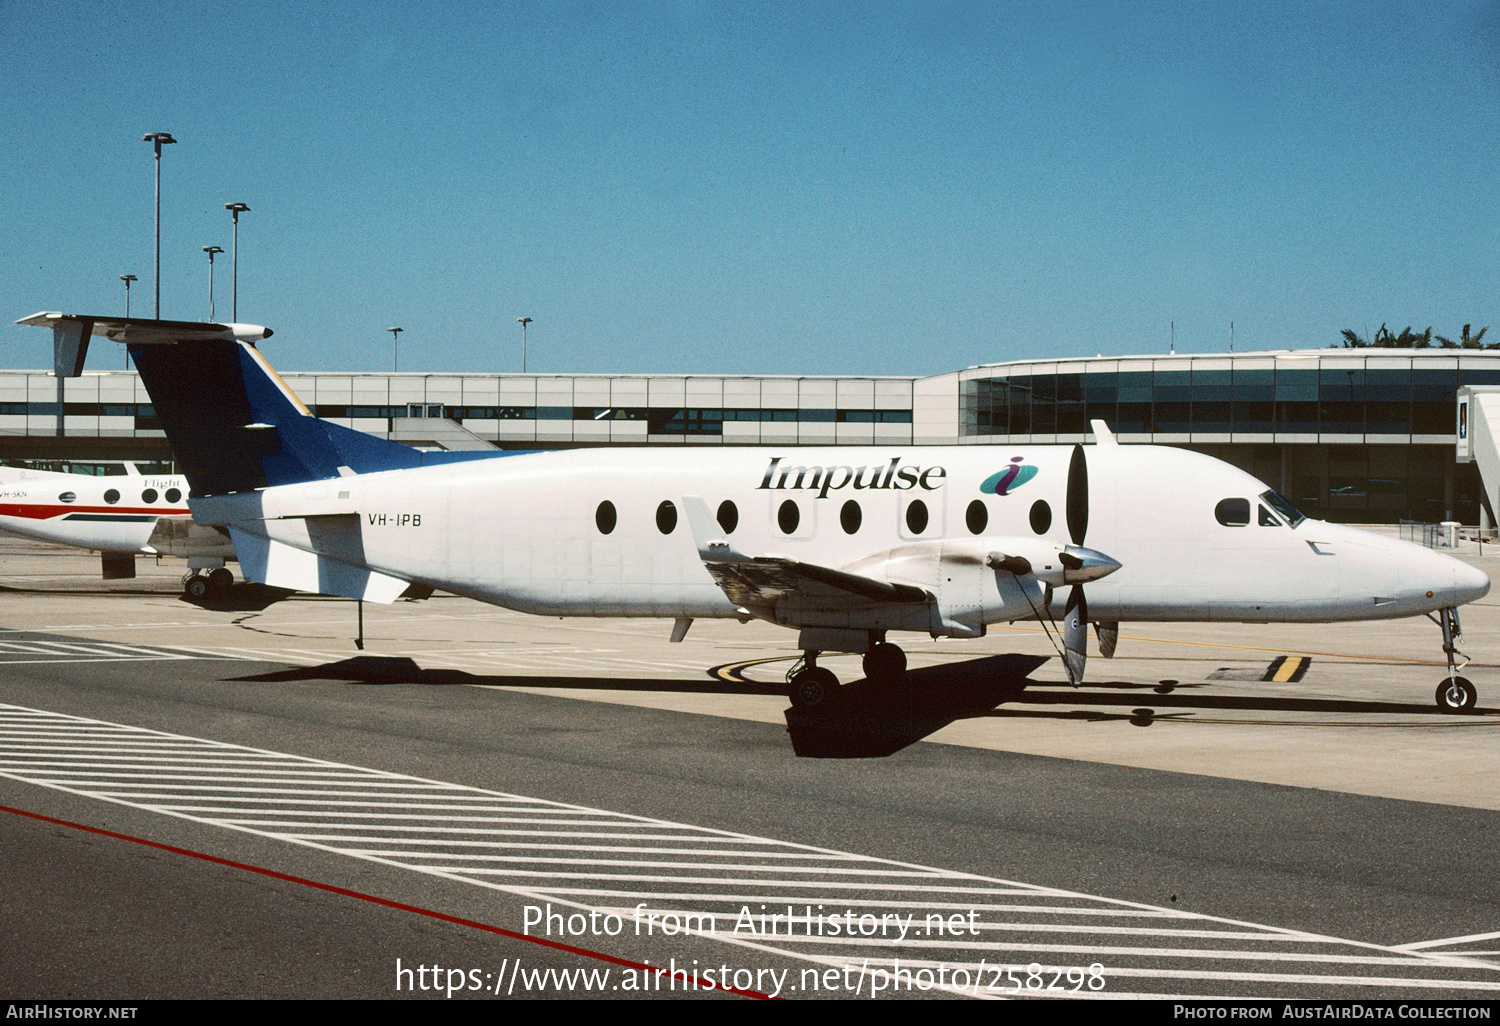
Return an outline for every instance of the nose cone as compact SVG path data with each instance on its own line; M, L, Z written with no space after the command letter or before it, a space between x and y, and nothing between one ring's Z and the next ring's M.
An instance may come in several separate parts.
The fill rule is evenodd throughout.
M1478 600L1486 595L1490 589L1491 583L1487 574L1476 568L1457 560L1453 560L1455 565L1453 591L1456 605L1460 605Z

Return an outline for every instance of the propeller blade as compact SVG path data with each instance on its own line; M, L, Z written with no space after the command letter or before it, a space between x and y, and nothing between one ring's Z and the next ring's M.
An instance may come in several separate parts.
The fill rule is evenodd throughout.
M1087 602L1081 585L1073 585L1064 612L1063 628L1064 656L1070 683L1075 687L1082 683L1087 655L1087 635L1088 621Z
M1075 445L1070 463L1066 493L1066 520L1071 540L1075 545L1083 545L1086 537L1089 517L1089 489L1085 451L1083 445Z
M1095 624L1096 635L1099 643L1100 654L1107 659L1113 658L1118 643L1119 631L1119 623L1115 621L1103 621Z

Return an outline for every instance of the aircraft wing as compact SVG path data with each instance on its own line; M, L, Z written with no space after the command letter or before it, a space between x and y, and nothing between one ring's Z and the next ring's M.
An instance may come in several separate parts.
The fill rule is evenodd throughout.
M725 540L701 497L689 496L682 501L699 551L705 566L729 599L739 606L750 608L773 606L780 600L792 597L821 604L844 604L865 606L885 603L905 605L931 602L934 596L920 587L880 580L858 574L778 556L750 556L738 552Z

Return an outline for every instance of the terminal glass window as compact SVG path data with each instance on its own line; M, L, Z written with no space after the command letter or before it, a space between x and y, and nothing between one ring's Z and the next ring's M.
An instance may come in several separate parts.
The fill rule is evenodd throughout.
M1010 434L1031 434L1031 376L1016 376L1008 379L1005 384L1008 394Z
M1276 431L1290 433L1305 433L1314 434L1318 432L1318 370L1314 367L1292 367L1280 366L1275 373L1276 407Z
M1031 379L1032 394L1031 431L1035 434L1048 434L1056 432L1056 375L1051 373L1034 375Z
M1191 399L1192 393L1190 371L1156 371L1154 378L1153 397L1154 401L1153 418L1155 431L1166 433L1188 433L1191 429Z
M1229 433L1232 429L1232 373L1228 368L1215 370L1192 370L1192 430L1201 433Z
M1408 434L1411 430L1411 372L1409 367L1366 367L1366 402L1367 434ZM1452 416L1451 407L1448 416Z
M1321 431L1325 433L1363 434L1365 427L1365 376L1363 367L1324 367L1319 370L1319 394Z
M1270 369L1246 369L1236 368L1232 375L1233 401L1233 424L1235 433L1271 433L1274 429L1274 371Z
M1152 376L1150 372L1119 372L1118 377L1118 403L1117 412L1118 423L1117 432L1152 432Z
M1423 368L1419 362L1414 365L1412 373L1412 432L1424 434L1452 434L1457 384L1457 368Z
M1113 372L1084 375L1084 395L1086 407L1086 420L1090 422L1096 419L1102 420L1113 429L1117 430L1118 413L1117 409L1118 397L1118 374Z
M1056 403L1057 433L1081 434L1087 430L1083 389L1083 373L1057 373L1056 378Z

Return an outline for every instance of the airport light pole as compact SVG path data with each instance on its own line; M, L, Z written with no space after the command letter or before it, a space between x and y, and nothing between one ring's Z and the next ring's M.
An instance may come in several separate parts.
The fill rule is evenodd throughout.
M209 269L210 323L215 320L214 283L214 259L216 255L223 252L222 247L214 246L205 246L201 249L208 255Z
M392 366L393 372L398 370L399 335L404 329L399 327L390 327L385 329L393 334L393 362Z
M130 315L130 293L131 283L138 280L137 276L130 274L120 275L119 278L125 285L126 294L125 317L128 319Z
M160 211L161 187L160 161L163 146L177 143L170 133L162 132L154 132L143 135L142 140L154 143L155 165L155 254L154 277L154 319L160 319Z
M126 293L125 316L128 321L130 315L130 290L132 282L138 281L137 275L129 274L118 276L125 285ZM125 369L129 369L128 347L121 347L125 349L124 363Z
M522 373L526 373L526 339L527 327L533 320L528 316L524 316L516 319L522 328Z
M239 214L251 210L248 206L241 202L225 203L225 209L232 213L233 221L232 266L232 322L238 323L237 312L237 239Z

